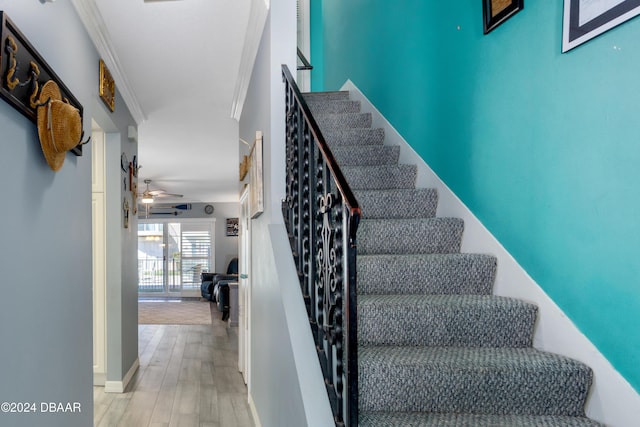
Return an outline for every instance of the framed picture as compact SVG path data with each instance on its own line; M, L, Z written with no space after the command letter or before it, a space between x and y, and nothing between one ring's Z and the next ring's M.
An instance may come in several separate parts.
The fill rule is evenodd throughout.
M263 140L261 131L256 131L256 139L250 154L250 214L251 218L257 218L264 210L263 174Z
M483 0L483 8L484 34L487 34L505 21L524 8L523 0Z
M640 14L640 0L564 0L563 31L562 51L563 53L595 37Z
M226 236L238 236L239 226L239 219L237 218L227 218L226 223Z
M114 112L115 106L115 85L114 80L104 62L101 58L99 64L99 95L100 97L111 112Z

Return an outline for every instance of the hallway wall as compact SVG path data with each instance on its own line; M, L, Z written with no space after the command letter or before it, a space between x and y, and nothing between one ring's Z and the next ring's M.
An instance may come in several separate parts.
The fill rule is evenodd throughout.
M91 189L91 146L86 144L82 158L67 153L64 165L58 173L51 171L43 157L35 125L6 103L0 99L0 179L5 207L0 214L0 235L3 243L0 252L2 295L0 299L0 379L0 402L35 402L38 412L30 414L0 414L0 425L7 426L85 427L92 424L93 407L92 338ZM72 5L67 0L43 4L38 1L20 1L0 0L0 9L9 16L84 106L84 132L91 135L91 117L95 114L98 86L98 56ZM40 404L49 403L79 403L81 411L73 413L42 413ZM131 117L122 111L123 115L113 119L120 128L128 124L120 123L120 117Z
M296 57L295 0L272 2L259 47L240 121L240 137L247 141L253 141L256 131L261 130L264 136L263 155L265 212L251 221L252 253L251 305L251 379L249 385L250 396L262 427L284 427L325 426L331 424L331 414L318 362L313 350L313 342L290 251L286 244L278 246L274 243L280 237L286 242L282 225L281 201L285 192L285 172L284 87L281 75L281 64L285 63L294 70ZM291 274L285 274L277 267L289 261ZM311 357L300 357L301 348L310 350ZM320 392L312 398L306 398L311 388ZM300 304L297 308L284 302L288 300ZM299 317L291 315L298 308ZM307 340L298 338L306 333Z
M636 219L640 204L634 184L640 179L637 111L640 23L636 18L565 54L561 54L562 2L528 2L524 9L488 35L483 35L481 2L411 2L411 7L399 2L322 0L321 14L316 14L316 41L325 73L315 77L316 89L335 90L350 78L404 137L637 391L640 387L640 289L637 285L640 268L636 255L640 234L640 224Z

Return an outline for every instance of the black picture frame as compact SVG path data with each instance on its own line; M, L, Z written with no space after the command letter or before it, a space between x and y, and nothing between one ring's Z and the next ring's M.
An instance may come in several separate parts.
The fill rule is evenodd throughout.
M562 54L619 25L635 17L640 14L640 0L625 0L621 2L611 1L609 6L607 6L607 1L588 3L583 3L578 0L564 0L562 48Z
M483 0L483 25L484 34L487 34L511 17L524 8L524 0Z
M226 236L232 236L230 237L238 236L239 234L239 218L227 218L226 221Z

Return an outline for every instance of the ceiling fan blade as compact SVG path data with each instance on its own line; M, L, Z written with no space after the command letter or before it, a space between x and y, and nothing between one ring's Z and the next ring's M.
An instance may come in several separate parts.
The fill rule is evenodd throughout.
M181 194L168 193L164 192L162 193L154 194L154 197L173 197L180 198L185 197Z

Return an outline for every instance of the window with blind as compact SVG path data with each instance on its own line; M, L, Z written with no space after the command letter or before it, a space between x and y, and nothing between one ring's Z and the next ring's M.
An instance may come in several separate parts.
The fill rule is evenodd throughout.
M138 224L138 248L139 292L145 294L173 294L185 291L189 294L199 292L201 281L201 273L214 270L214 257L215 239L212 221L157 222L145 221Z
M202 222L204 223L182 223L181 232L181 255L182 283L183 289L199 289L201 281L201 273L204 271L212 271L212 266L213 252L211 223Z

